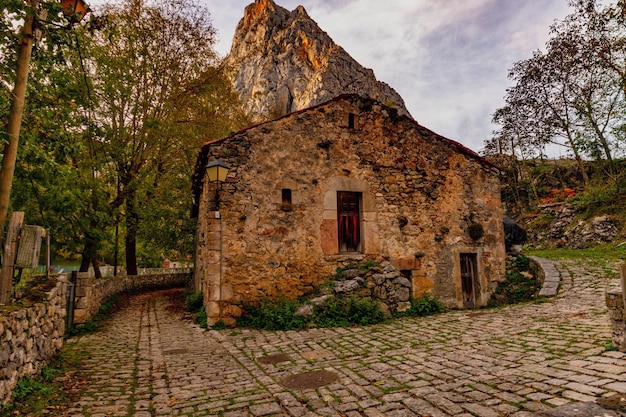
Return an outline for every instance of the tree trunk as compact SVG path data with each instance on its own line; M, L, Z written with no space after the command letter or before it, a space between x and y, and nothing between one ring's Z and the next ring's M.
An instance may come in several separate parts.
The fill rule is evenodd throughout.
M579 170L581 173L585 187L586 189L590 182L589 178L585 169L584 164L576 145L569 130L566 130L567 136L567 140L574 154Z
M99 264L97 257L93 257L92 260L92 265L94 270L94 274L95 278L102 278L102 274L100 269Z
M125 252L127 275L137 275L136 239L139 222L139 216L136 210L136 201L135 203L136 195L134 190L128 193L126 197L126 227L125 248Z
M609 173L613 175L616 173L614 161L613 161L611 149L607 139L604 134L604 130L599 126L598 122L593 115L593 111L590 100L588 100L581 111L586 118L590 124L596 136L598 142L603 151L608 162L609 169Z
M84 241L84 247L82 253L81 266L80 264L79 272L88 272L90 266L94 261L97 257L97 244L96 239L89 235L86 235Z

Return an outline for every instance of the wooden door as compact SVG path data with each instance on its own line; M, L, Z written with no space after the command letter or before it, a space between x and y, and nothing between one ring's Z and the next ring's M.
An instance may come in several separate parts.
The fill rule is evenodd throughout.
M463 307L472 309L476 307L476 301L477 267L477 258L476 254L462 253L460 255L460 261L461 279L463 299Z
M360 231L360 206L361 194L353 192L343 192L339 191L337 194L338 210L338 228L339 252L358 252L361 250Z

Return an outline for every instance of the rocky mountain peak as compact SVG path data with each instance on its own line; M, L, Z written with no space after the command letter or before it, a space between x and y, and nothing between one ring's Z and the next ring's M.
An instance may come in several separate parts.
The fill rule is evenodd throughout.
M346 93L354 93L376 99L398 109L398 113L410 116L400 95L387 84L377 81L372 70L365 68L358 63L310 18L304 7L299 6L292 12L278 5L272 0L256 0L245 8L244 15L237 26L230 52L224 62L228 69L234 86L241 98L248 115L257 122L276 118L288 113L315 105Z

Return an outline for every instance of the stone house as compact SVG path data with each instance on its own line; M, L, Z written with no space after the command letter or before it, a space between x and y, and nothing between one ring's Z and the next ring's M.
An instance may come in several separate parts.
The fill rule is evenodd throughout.
M197 244L195 258L195 286L203 291L210 325L220 319L229 324L240 314L242 302L282 296L297 298L328 279L338 267L365 261L388 261L411 282L411 293L415 298L429 291L449 308L473 308L485 305L496 284L505 275L505 249L498 169L470 150L423 127L413 120L374 100L353 95L343 95L324 103L245 129L225 138L207 143L200 150L193 178L194 213L198 216ZM231 168L224 183L210 183L206 175L206 165L217 158Z

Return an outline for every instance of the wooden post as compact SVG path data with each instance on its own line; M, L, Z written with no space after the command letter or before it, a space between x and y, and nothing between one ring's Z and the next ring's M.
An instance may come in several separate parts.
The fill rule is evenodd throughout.
M19 235L24 219L24 212L13 212L11 216L4 247L4 255L2 265L0 272L0 305L9 305L13 281L15 258L16 260Z

